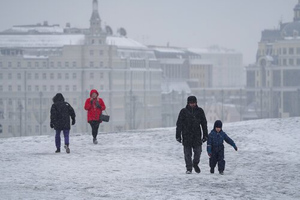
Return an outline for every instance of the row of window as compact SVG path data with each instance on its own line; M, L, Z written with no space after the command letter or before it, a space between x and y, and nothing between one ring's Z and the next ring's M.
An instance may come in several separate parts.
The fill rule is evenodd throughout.
M70 79L71 76L73 80L74 79L77 79L77 73L56 73L58 74L52 73L27 73L27 79L31 79L34 78L34 80L40 79L44 80L48 79L48 76L51 79L55 79L55 75L57 79ZM16 74L16 77L12 76L15 74L11 73L7 73L7 78L10 79L16 78L20 80L21 79L23 74L19 73ZM94 73L90 73L89 76L90 79L93 79L94 77ZM4 74L2 73L0 73L0 80L4 78ZM103 73L100 73L100 78L103 78Z
M29 68L33 68L31 67L37 68L41 68L39 67L45 68L49 68L47 67L54 68L60 68L64 67L67 68L71 67L75 68L77 67L77 63L76 62L72 62L72 66L70 62L65 62L64 64L61 62L57 62L56 66L54 62L50 62L50 63L43 61L45 62L39 62L35 61L37 62L27 62L26 67ZM22 67L22 63L20 62L15 63L11 62L7 62L7 68L11 68L15 67L20 68ZM93 62L90 62L89 65L89 67L97 67L97 63ZM5 63L1 62L0 63L0 68L5 67ZM99 67L103 67L104 65L102 61L99 63ZM15 64L17 65L14 65Z
M297 65L295 66L300 66L300 58L295 59L291 58L289 59L279 59L279 65L286 66L293 66Z
M65 92L77 92L78 90L77 86L75 85L71 86L69 85L61 86L63 85L53 86L55 85L48 86L44 85L44 86L37 85L33 86L34 85L28 85L27 88L27 92L40 92L38 91L46 92L48 91L53 92L57 91L60 92L64 91ZM7 91L12 92L16 91L21 92L23 87L24 90L24 86L18 85L16 87L11 85L8 85L5 89L3 85L0 85L0 92ZM104 88L104 86L102 85L100 85L100 89L103 90ZM93 89L93 86L90 86L90 89ZM8 90L5 90L6 89Z

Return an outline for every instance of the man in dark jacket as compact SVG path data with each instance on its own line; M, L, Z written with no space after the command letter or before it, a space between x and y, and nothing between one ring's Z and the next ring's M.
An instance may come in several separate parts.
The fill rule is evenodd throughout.
M202 150L202 143L206 141L208 136L207 125L207 121L204 112L202 108L198 107L197 102L197 98L194 96L189 96L187 100L187 106L180 111L176 125L176 140L183 144L184 150L184 154L186 166L186 173L189 174L192 172L192 168L194 167L195 172L198 173L201 171L198 165L200 161L200 157ZM194 153L194 157L192 161L192 149ZM202 137L201 126L203 131L203 139Z
M50 127L55 129L56 131L55 141L56 147L57 148L56 153L60 153L61 140L60 135L61 131L63 131L65 143L65 148L67 153L70 153L69 145L69 141L70 121L70 116L72 120L72 125L76 124L75 123L75 118L76 116L74 110L70 104L66 102L65 101L63 96L61 93L57 93L53 98L53 104L50 111Z

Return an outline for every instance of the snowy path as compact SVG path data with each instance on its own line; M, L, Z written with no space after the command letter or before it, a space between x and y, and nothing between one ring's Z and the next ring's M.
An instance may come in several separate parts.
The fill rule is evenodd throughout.
M71 134L70 138L71 154L64 153L55 154L54 136L43 136L16 138L0 139L0 199L63 199L67 200L98 199L179 199L189 200L210 199L300 199L300 159L299 155L300 149L300 118L292 118L288 119L272 119L224 124L224 130L237 144L239 151L235 152L231 146L225 144L225 153L226 167L224 176L209 173L208 158L204 144L200 165L202 172L197 174L186 175L182 149L181 145L175 141L175 128L149 130L137 132L103 134L99 135L99 145L93 145L90 135Z

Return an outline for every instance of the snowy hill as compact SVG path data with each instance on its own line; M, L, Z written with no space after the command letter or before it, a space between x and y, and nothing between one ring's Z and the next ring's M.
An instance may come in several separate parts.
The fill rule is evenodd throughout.
M133 132L100 134L98 139L99 145L92 145L92 136L71 133L70 140L71 154L63 152L55 155L54 135L16 138L6 138L0 139L0 199L31 199L63 199L67 200L98 199L144 199L182 199L186 200L215 199L300 199L300 144L300 118L290 118L286 119L271 119L224 124L223 129L237 144L239 151L235 152L230 145L225 144L225 156L226 164L225 175L209 174L208 158L205 143L200 163L201 173L185 174L185 167L181 143L175 142L175 128L146 130ZM213 126L209 123L209 129Z

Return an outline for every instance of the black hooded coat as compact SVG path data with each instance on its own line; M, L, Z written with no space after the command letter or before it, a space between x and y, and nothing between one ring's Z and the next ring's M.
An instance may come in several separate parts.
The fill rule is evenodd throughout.
M188 105L180 111L176 125L176 139L181 138L182 135L182 144L185 146L189 146L193 147L202 145L202 135L201 128L202 126L203 134L203 138L207 139L208 135L207 126L207 121L203 109L197 106L197 105L193 108Z
M52 127L56 130L70 130L70 116L72 119L72 124L75 124L75 118L76 116L74 110L70 104L66 102L65 101L63 96L60 92L53 97L53 104L50 111L50 126L54 126Z

